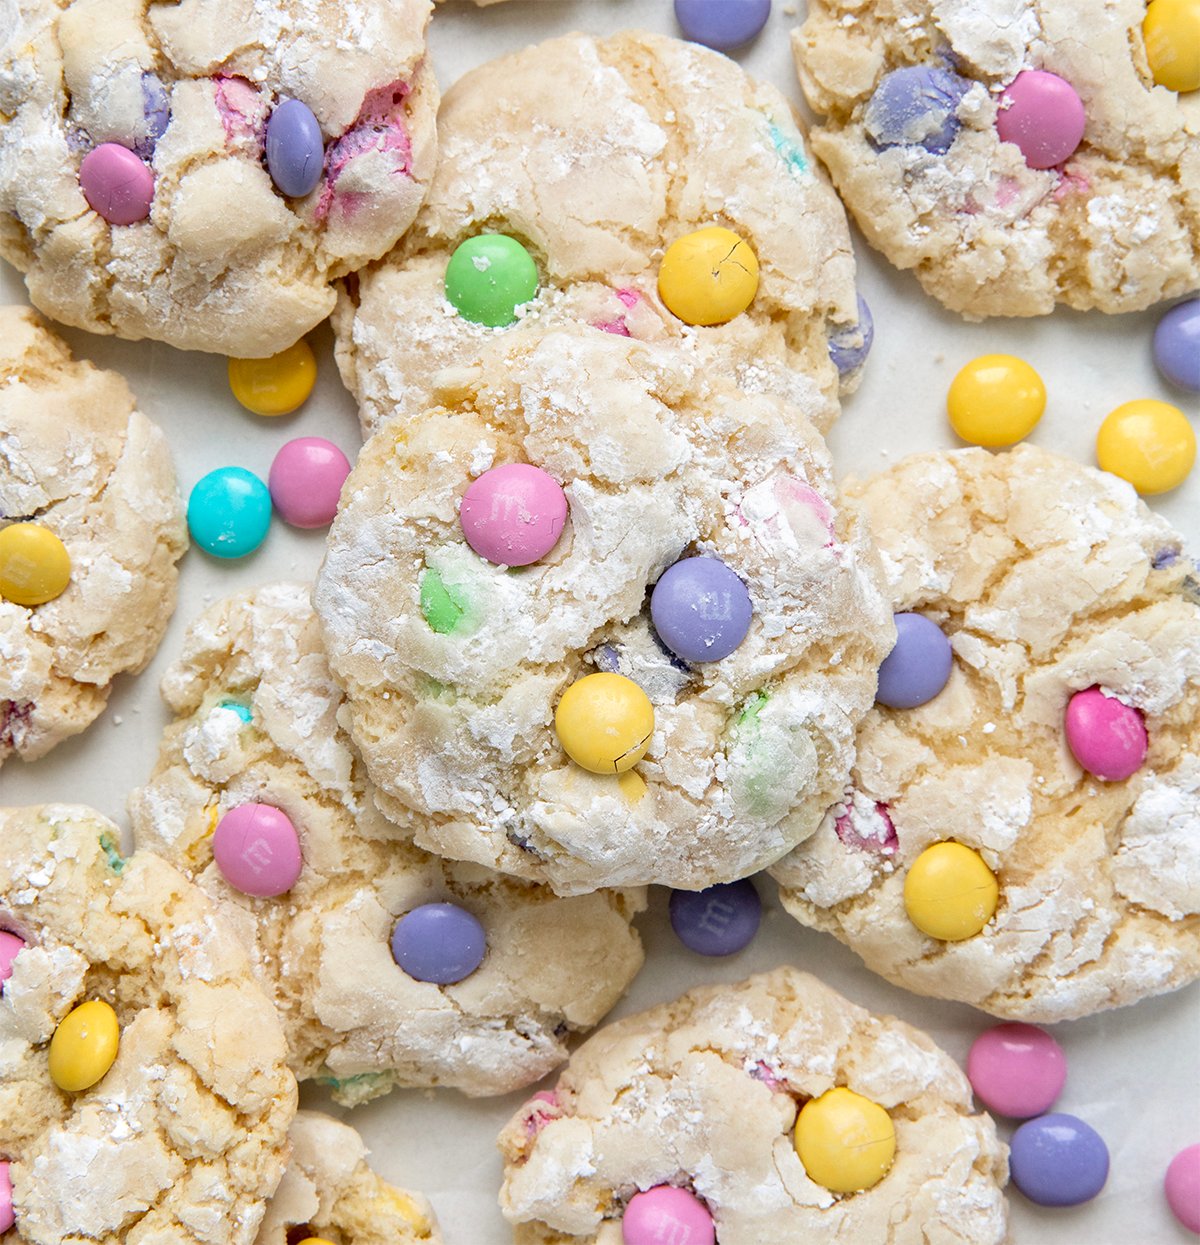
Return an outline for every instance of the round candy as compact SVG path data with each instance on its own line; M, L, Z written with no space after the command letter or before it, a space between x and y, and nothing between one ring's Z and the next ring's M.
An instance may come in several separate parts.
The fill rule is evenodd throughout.
M715 1245L715 1230L711 1214L700 1200L689 1190L669 1185L660 1185L636 1194L628 1202L622 1220L622 1238L625 1245L659 1245L668 1241L673 1245Z
M1052 1036L1040 1028L1025 1023L1004 1023L984 1032L972 1043L967 1062L967 1074L976 1095L990 1110L1007 1117L1024 1119L1047 1112L1060 1095L1067 1076L1066 1060L1062 1048Z
M326 1238L306 1237L299 1242L299 1245L333 1245Z
M864 364L873 343L874 331L873 318L866 300L859 294L857 298L858 319L854 325L840 328L829 337L829 350L830 356L841 377L845 377L859 370Z
M886 1175L893 1162L896 1146L894 1125L887 1111L872 1101L844 1087L837 1087L806 1103L798 1115L794 1131L795 1149L809 1177L816 1183L834 1192L849 1193L872 1188Z
M79 171L80 187L88 204L103 218L113 225L128 225L145 219L149 214L154 192L154 177L152 172L133 151L117 143L105 142L96 147L83 158Z
M192 488L187 509L187 521L191 537L201 549L217 557L229 559L242 557L256 550L265 540L270 525L271 499L267 485L251 472L239 467L223 467L208 473Z
M920 706L937 696L947 683L952 669L952 652L949 640L937 625L923 615L905 612L894 615L897 632L896 644L879 669L876 702L891 708L906 709Z
M18 953L24 948L25 944L21 938L7 931L0 930L0 994L3 990L3 983L11 976L13 963Z
M736 953L748 945L758 930L761 918L761 900L753 883L747 878L735 882L714 885L698 892L672 890L669 902L669 917L672 927L682 943L689 949L705 956L726 956Z
M60 1022L51 1040L49 1048L49 1071L51 1078L60 1089L69 1092L81 1092L98 1083L107 1073L117 1056L120 1036L118 1020L112 1006L101 1000L91 1000L76 1007Z
M537 267L531 255L516 239L504 234L484 234L466 240L456 248L448 263L445 276L445 295L465 320L491 327L505 327L517 319L517 308L533 299L538 289Z
M1103 692L1098 686L1074 694L1068 703L1065 715L1065 733L1071 752L1084 770L1106 782L1125 781L1142 766L1148 750L1148 735L1140 711Z
M1186 1148L1178 1153L1168 1167L1164 1181L1164 1190L1169 1205L1177 1220L1187 1229L1200 1235L1200 1143Z
M317 370L314 354L306 339L301 338L291 346L271 357L250 359L230 358L228 362L228 378L233 395L241 405L255 414L271 417L289 414L299 408L309 397L315 384Z
M673 0L676 19L686 39L720 51L727 51L743 45L759 34L768 19L771 8L771 0Z
M1018 1127L1011 1139L1010 1169L1013 1182L1030 1201L1043 1206L1073 1206L1094 1198L1104 1186L1109 1171L1109 1155L1105 1143L1091 1127L1072 1115L1056 1113L1029 1120Z
M391 937L392 955L398 966L416 980L443 985L459 982L475 971L483 961L486 950L486 938L483 926L472 914L454 904L444 902L426 904L411 910L397 922Z
M14 1227L15 1219L13 1207L10 1167L8 1161L0 1160L0 1234Z
M1171 404L1151 399L1140 399L1125 403L1111 412L1101 425L1096 442L1097 459L1101 468L1131 483L1140 494L1150 495L1166 492L1181 484L1190 471L1196 457L1196 436L1183 412Z
M299 99L285 99L275 106L267 121L265 146L267 167L273 181L280 192L289 197L303 197L316 188L322 176L324 157L324 146L319 124L311 109Z
M572 684L563 695L555 712L555 727L560 743L572 760L588 771L601 774L619 774L632 768L645 755L654 729L654 709L647 696L636 683L622 675L605 672L588 675Z
M534 563L551 551L560 537L567 517L567 501L562 487L545 471L527 464L513 463L490 469L478 477L468 488L461 502L459 517L467 542L477 554L496 564L517 567Z
M945 941L959 941L977 935L993 917L997 906L999 890L997 879L977 851L956 842L948 841L935 844L925 849L910 866L904 885L904 900L908 917L919 930L931 937Z
M165 132L170 120L170 105L168 93L163 83L153 72L143 71L141 78L142 111L145 122L143 133L135 143L134 147L138 155L146 159L152 158L158 140Z
M1200 298L1194 298L1180 303L1170 309L1160 319L1153 336L1153 352L1156 365L1160 373L1169 383L1192 393L1200 393Z
M290 440L278 451L271 465L268 480L270 495L275 508L289 525L304 529L312 529L328 525L335 516L343 484L351 469L349 460L339 448L327 440L317 437L304 437Z
M20 522L0 529L0 596L19 605L30 607L43 604L59 596L68 587L71 571L70 557L61 540L45 526L32 522Z
M212 839L213 856L222 875L233 888L245 894L260 897L272 897L288 892L299 878L303 865L299 836L292 821L279 808L259 803L245 803L230 809L217 824Z
M948 150L961 128L956 112L971 83L953 72L940 66L923 64L890 71L883 77L866 105L863 118L865 131L877 147L920 146L931 154L942 155Z
M990 447L1007 446L1023 440L1040 421L1046 405L1046 389L1039 374L1023 360L1007 354L988 354L973 359L958 372L948 391L947 408L950 421L958 436L971 444Z
M1074 88L1058 75L1042 70L1023 70L1001 94L997 116L997 130L1002 141L1017 144L1030 168L1047 169L1061 164L1073 154L1083 137L1086 121L1083 103Z
M651 618L659 637L669 650L685 661L708 662L724 659L740 645L749 628L753 610L749 593L741 579L719 558L698 556L680 560L668 568L658 580L651 595Z
M1200 0L1150 0L1143 23L1143 32L1150 69L1156 83L1178 92L1190 92L1200 89Z
M683 236L669 246L659 267L658 291L668 310L686 324L708 326L727 322L748 308L757 292L759 276L758 258L748 243L732 230L712 225Z

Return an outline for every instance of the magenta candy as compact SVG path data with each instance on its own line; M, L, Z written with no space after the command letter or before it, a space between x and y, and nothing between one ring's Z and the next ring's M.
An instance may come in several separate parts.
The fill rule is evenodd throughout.
M17 954L24 948L25 944L21 938L7 931L0 931L0 992L2 992L3 984L11 975L13 962Z
M1148 747L1148 737L1141 712L1108 695L1097 686L1074 694L1068 704L1065 716L1065 731L1068 744L1076 760L1085 771L1105 781L1123 781L1136 772L1144 762Z
M460 519L466 541L476 553L495 564L516 567L533 564L552 550L561 535L567 515L567 500L561 487L545 470L526 464L516 463L497 467L483 473L467 489L460 506Z
M14 1227L15 1218L13 1207L11 1178L8 1161L0 1161L0 1234Z
M115 225L128 225L145 219L149 214L154 192L154 177L152 172L133 151L116 143L108 142L97 146L85 156L79 170L80 187L89 205L108 222Z
M1015 143L1021 150L1027 164L1033 169L1047 169L1063 163L1075 152L1083 136L1086 120L1083 104L1073 87L1058 75L1043 70L1027 70L1020 73L1002 94L997 115L997 130L1002 141Z
M715 1245L715 1231L711 1214L699 1199L688 1190L667 1185L660 1185L634 1195L627 1205L622 1222L623 1245L661 1245L665 1241L675 1245Z
M1179 1152L1168 1166L1164 1181L1164 1190L1169 1206L1178 1221L1191 1232L1200 1234L1200 1144L1195 1144Z
M317 437L302 437L287 442L277 453L271 465L268 483L272 501L279 514L291 526L309 530L328 525L335 516L342 486L351 469L348 459L337 446L327 440Z
M976 1095L990 1110L1009 1118L1026 1119L1049 1111L1061 1093L1067 1074L1065 1054L1055 1039L1042 1029L1023 1023L1005 1023L986 1031L975 1040L968 1055L967 1074Z
M258 803L249 803L235 806L220 819L213 836L213 856L222 875L233 888L245 894L260 897L273 897L288 891L299 878L303 864L298 834L291 820L276 807Z

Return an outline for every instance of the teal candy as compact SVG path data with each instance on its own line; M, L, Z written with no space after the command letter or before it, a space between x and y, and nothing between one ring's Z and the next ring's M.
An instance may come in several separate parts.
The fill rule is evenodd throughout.
M271 500L267 485L251 472L239 467L223 467L208 473L192 488L187 509L187 522L192 539L205 552L223 559L240 558L256 550L266 538L271 519Z

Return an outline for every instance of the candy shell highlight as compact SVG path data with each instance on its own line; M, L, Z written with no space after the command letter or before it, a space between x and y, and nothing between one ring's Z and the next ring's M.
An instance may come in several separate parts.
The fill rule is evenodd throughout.
M1029 1200L1040 1206L1074 1206L1090 1200L1100 1192L1106 1181L1109 1169L1109 1155L1106 1145L1097 1132L1077 1117L1062 1113L1040 1116L1019 1126L1011 1140L1010 1166L1012 1181Z
M1061 1093L1067 1076L1066 1057L1059 1043L1045 1030L1023 1023L1004 1023L984 1032L972 1043L967 1062L967 1074L976 1095L990 1110L1006 1117L1024 1119L1039 1115L1049 1110Z
M1188 1147L1178 1153L1168 1167L1164 1180L1164 1191L1169 1207L1180 1224L1193 1233L1200 1234L1200 1143Z
M324 146L319 124L311 109L299 99L285 99L275 106L267 121L265 136L265 154L268 171L274 184L287 197L303 197L316 188L322 177L324 158Z
M1178 92L1190 92L1200 89L1200 0L1151 0L1146 12L1142 27L1150 69L1156 83Z
M661 262L658 277L658 293L670 312L688 325L709 326L727 322L748 309L758 289L759 269L756 254L750 245L735 232L721 226L711 226L683 236L669 246Z
M3 993L3 984L11 976L13 963L16 957L26 944L20 937L7 931L0 930L0 993Z
M1013 143L1019 147L1030 168L1047 169L1062 164L1074 153L1082 139L1086 124L1085 110L1079 95L1067 81L1055 74L1041 70L1023 70L1001 94L996 123L1001 141Z
M112 1007L102 1000L91 1000L74 1008L59 1024L50 1042L48 1060L50 1077L59 1088L67 1092L81 1092L98 1083L108 1072L118 1053L120 1033L117 1017Z
M231 559L249 555L262 544L269 530L272 500L267 485L251 472L239 467L223 467L208 473L192 489L187 506L187 522L192 539L204 551L218 558Z
M1141 712L1104 692L1098 686L1073 694L1066 708L1064 726L1067 742L1074 757L1085 771L1105 781L1123 781L1133 775L1143 764L1148 750L1148 736Z
M1004 354L987 354L971 360L956 375L948 391L947 410L952 427L958 436L969 443L989 447L1008 446L1021 441L1036 427L1046 408L1046 391L1042 379L1030 365L1015 356Z
M292 413L306 401L314 388L317 372L315 356L307 340L302 338L291 346L268 358L229 358L228 363L228 377L231 390L237 401L246 409L261 416L274 417Z
M71 561L63 542L43 524L22 521L0 529L0 596L21 606L32 607L47 603L62 594L70 583Z
M960 941L977 935L993 917L998 903L999 887L996 877L976 851L956 842L948 841L935 844L925 849L910 866L904 883L904 900L907 913L914 926L929 936L944 941Z
M395 926L391 938L392 955L398 966L416 980L442 985L454 984L464 979L478 969L486 953L486 935L482 924L469 912L455 904L443 902L422 905L402 916Z
M561 536L569 510L563 488L546 472L529 464L513 463L490 469L482 474L468 487L461 502L459 516L465 540L476 553L495 564L516 567L532 564L550 552Z
M327 526L335 517L342 487L351 470L351 465L345 454L334 444L320 437L301 437L287 442L276 454L269 471L268 486L274 508L290 526L302 529L313 529Z
M1170 309L1160 318L1153 336L1153 356L1159 373L1171 384L1189 393L1200 393L1200 298L1194 298L1180 303Z
M13 1205L10 1166L8 1161L0 1161L0 1234L14 1227L15 1219Z
M571 759L588 771L599 774L620 774L632 768L645 754L654 730L654 712L652 704L639 686L625 676L607 672L588 675L572 684L563 695L555 712L555 727L560 743Z
M869 1189L883 1179L894 1161L896 1146L894 1126L888 1113L879 1105L847 1088L837 1087L806 1103L799 1113L794 1130L794 1147L810 1178L816 1183L836 1193L850 1193Z
M152 172L133 151L117 143L105 142L96 147L83 158L79 171L80 188L90 207L112 225L128 225L143 220L149 215L154 193L154 177Z
M212 845L214 859L221 873L230 886L242 893L257 897L275 897L288 891L297 881L304 866L298 833L290 818L275 806L258 803L246 803L233 807L220 819L213 834Z
M517 320L517 308L534 299L538 289L537 266L526 248L513 237L502 234L486 234L467 239L456 248L447 265L444 288L446 297L464 319L490 327L506 327Z
M1123 404L1112 411L1103 422L1097 435L1096 453L1099 466L1133 485L1141 495L1155 495L1172 490L1184 481L1192 468L1196 455L1196 435L1182 411L1173 405L1153 399L1138 399Z

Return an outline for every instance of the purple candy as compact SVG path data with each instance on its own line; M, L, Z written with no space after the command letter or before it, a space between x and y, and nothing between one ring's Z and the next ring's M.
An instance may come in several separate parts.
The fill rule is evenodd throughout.
M144 133L138 136L133 144L134 151L142 158L148 160L152 157L158 140L166 130L170 120L170 110L168 94L161 80L152 72L144 71L141 78L142 107L145 125Z
M1153 352L1156 365L1161 375L1170 383L1189 392L1200 393L1200 298L1194 298L1178 304L1167 311L1160 319L1153 335Z
M876 702L892 708L907 709L922 705L935 697L944 687L949 678L952 666L952 650L948 639L938 626L923 615L912 613L899 613L894 616L897 632L896 644L879 669Z
M1053 1113L1027 1121L1016 1130L1011 1140L1010 1168L1013 1182L1030 1201L1043 1206L1073 1206L1094 1198L1105 1185L1109 1168L1109 1153L1103 1140L1089 1125L1069 1114Z
M871 349L874 333L873 319L868 305L862 296L857 295L858 320L856 324L839 328L829 339L829 353L841 377L855 372L863 365Z
M681 560L667 569L656 584L651 596L651 616L658 635L669 650L685 661L706 662L721 660L737 649L747 633L753 612L749 594L742 580L719 558L697 556Z
M676 18L685 38L720 51L725 51L741 46L760 33L770 14L771 0L673 0Z
M272 110L266 126L266 158L268 170L277 188L288 197L301 197L310 193L320 181L323 169L324 154L323 141L318 123L312 111L301 100L285 99Z
M705 956L726 956L741 950L752 940L759 927L761 916L761 899L749 878L727 884L718 884L697 892L673 890L669 902L669 917L672 927L682 943L691 950Z
M866 106L864 124L867 133L879 148L919 145L932 154L944 154L952 144L961 126L955 113L971 82L940 66L918 65L895 70L884 76Z
M471 914L454 904L442 902L423 905L412 910L397 922L391 937L391 948L394 960L407 974L417 980L439 984L452 984L464 979L480 966L486 951L486 936L482 924Z

